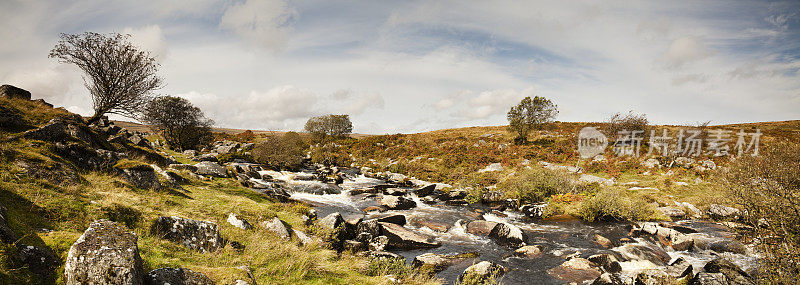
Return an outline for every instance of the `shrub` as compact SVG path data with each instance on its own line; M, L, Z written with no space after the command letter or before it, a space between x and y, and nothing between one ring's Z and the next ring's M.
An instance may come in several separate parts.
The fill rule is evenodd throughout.
M508 130L516 135L515 142L520 143L527 143L528 133L535 127L539 127L543 124L552 121L558 114L557 106L548 99L536 95L533 99L526 97L517 105L511 108L507 114L507 118L509 122Z
M620 189L604 188L592 197L584 200L578 208L578 216L587 221L591 222L601 220L625 220L630 221L651 220L656 214L655 208L652 204L648 203L642 198L629 193L624 189Z
M351 133L353 127L348 115L326 115L324 116L312 117L305 123L305 131L310 133L316 137L316 138L323 139L329 136L336 137L343 137Z
M535 167L535 168L524 170L511 177L498 185L498 189L506 193L506 197L518 199L521 202L539 202L543 201L548 197L556 194L571 193L576 192L577 188L570 176L564 172Z
M329 143L321 145L317 145L311 148L311 161L314 163L318 163L326 165L348 166L352 163L352 159L346 149L334 143Z
M271 136L264 141L255 145L251 153L255 161L259 163L264 164L274 169L281 169L294 170L300 168L303 162L306 145L297 133L291 132L278 136Z
M606 134L612 142L618 137L618 132L625 130L628 131L642 131L642 134L638 137L644 137L647 135L648 127L648 120L645 114L637 114L629 110L628 114L624 115L620 113L616 113L607 119L607 123Z
M764 265L759 267L759 279L765 283L784 284L797 284L800 271L800 226L800 191L800 145L780 142L764 149L758 157L746 156L736 159L722 176L724 185L733 202L743 209L743 221L754 228L752 232L745 232L747 236L756 237L760 241L758 245L764 254L760 261Z

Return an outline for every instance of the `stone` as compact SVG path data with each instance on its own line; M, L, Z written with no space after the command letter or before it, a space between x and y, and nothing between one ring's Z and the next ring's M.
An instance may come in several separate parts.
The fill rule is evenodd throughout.
M397 224L402 226L406 224L407 221L405 215L399 214L395 214L387 216L378 218L377 221L381 222Z
M376 236L378 237L374 237L368 244L368 247L370 251L374 251L379 252L384 251L386 247L387 247L389 242L389 238L386 236Z
M218 154L214 153L207 153L209 154L204 154L196 156L190 159L193 161L203 162L204 161L215 162L219 162L218 158L217 157Z
M606 249L607 249L613 246L613 245L612 241L602 235L596 234L594 236L594 242Z
M117 169L122 178L133 186L140 189L160 189L162 186L159 181L155 171L151 166L147 165L143 165L138 167L121 169Z
M363 251L367 249L367 244L366 246L363 242L352 240L345 240L343 244L343 250L355 253Z
M515 250L514 254L519 257L532 258L538 257L542 255L542 251L541 246L537 245L526 245Z
M372 213L376 212L379 213L384 212L388 210L386 207L380 206L369 206L365 208L362 211L366 213Z
M416 222L418 224L425 227L438 232L447 232L451 225L444 223L427 220L420 220Z
M588 174L581 174L581 175L578 180L579 183L584 184L589 184L596 183L600 185L609 186L613 186L615 183L614 179L612 178L607 179L600 177Z
M602 268L605 272L614 273L619 273L622 269L620 264L616 257L612 255L607 254L603 253L604 254L596 254L589 257L586 259Z
M322 219L318 220L317 223L322 226L329 229L334 229L339 227L346 222L339 212L335 212L335 213L330 214Z
M486 172L503 171L503 167L501 163L493 163L478 171L479 172Z
M193 150L189 149L191 150L186 150L182 152L183 155L189 158L191 158L197 155L197 151L195 150Z
M719 273L723 274L728 281L732 284L754 284L754 282L750 279L748 274L736 265L730 261L726 259L719 257L709 262L702 268L706 271L704 272L713 273Z
M475 235L479 235L484 236L488 235L492 230L498 223L497 222L481 220L475 220L477 221L472 221L467 224L466 228L466 232Z
M85 232L70 248L65 262L64 283L68 285L87 284L142 284L144 275L142 260L139 254L137 243L138 238L135 233L131 232L119 224L106 220L98 220L91 223Z
M29 91L10 85L5 84L0 87L0 98L11 98L16 99L31 100L31 94Z
M238 215L233 213L230 213L227 219L227 222L232 225L236 227L244 230L248 230L253 228L251 224L246 220L242 218Z
M151 271L144 277L144 285L176 285L181 284L204 285L214 285L215 283L209 278L203 274L184 268L160 268Z
M660 161L654 158L650 158L642 162L641 165L645 167L646 168L651 168L649 169L656 168L660 168L661 166Z
M388 238L388 243L387 245L393 248L404 249L432 248L441 245L437 242L432 242L426 237L413 232L399 225L388 223L379 223L382 227L381 234Z
M738 220L740 217L740 210L735 208L717 204L711 204L707 211L708 216L715 220Z
M581 283L585 281L594 280L601 276L601 272L592 266L592 264L589 260L582 258L576 257L568 260L558 266L547 270L547 273L557 279L568 282Z
M590 284L595 285L620 285L624 284L620 279L619 277L611 273L606 272L602 274Z
M524 246L527 240L527 237L521 229L513 225L505 223L498 223L490 232L488 236L494 239L498 244L506 246L515 247L519 247Z
M664 271L659 269L647 269L639 272L635 277L635 284L648 285L676 284L678 284L676 279Z
M490 280L495 280L506 272L506 268L498 264L493 263L488 261L482 261L468 267L463 273L459 275L458 279L458 284L483 284Z
M384 196L381 201L381 205L393 210L407 210L416 207L416 202L410 199L404 197L394 196Z
M60 259L53 254L52 251L46 248L22 244L18 244L18 248L20 260L25 263L31 272L38 276L40 280L46 280L53 272L53 270L57 268L60 263Z
M149 141L141 136L139 135L133 135L128 138L128 141L132 144L140 147L149 148L151 147Z
M735 240L726 239L724 240L720 240L712 242L708 245L708 248L716 252L720 253L729 252L739 254L746 254L746 247L741 243Z
M467 257L451 256L432 253L425 253L415 257L411 263L412 267L416 268L425 267L430 269L434 272L439 272L445 269L450 266L465 260L468 259Z
M47 123L39 128L27 131L23 133L23 137L27 139L33 139L52 142L60 142L68 140L70 136L67 125L62 119L58 118L51 120Z
M629 243L615 248L614 250L620 253L624 257L631 260L645 260L649 261L658 266L663 266L667 264L672 258L665 252L663 250L638 244L633 244Z
M693 276L693 267L691 264L681 257L670 264L665 270L666 273L675 278L689 277Z
M697 285L727 285L734 284L729 282L725 275L721 273L700 272L692 278L690 284Z
M678 208L674 207L670 207L669 206L665 207L661 207L655 208L665 216L670 218L674 220L682 219L686 217L686 213L682 210Z
M519 209L526 217L534 219L540 219L544 216L544 211L548 205L547 203L541 203L539 204L526 204L520 207Z
M430 195L435 189L436 191L436 184L429 184L414 191L413 193L417 195L419 197L424 197Z
M294 234L295 238L296 236L301 245L307 245L321 242L321 240L315 239L303 232L298 230L292 230Z
M196 173L202 175L210 175L224 178L228 177L227 170L222 166L215 162L203 161L196 164L197 169Z
M371 220L363 221L356 226L356 235L364 234L368 234L368 239L370 240L374 237L381 236L381 226L379 220L373 219Z
M269 221L265 221L261 223L262 227L272 232L282 239L290 239L290 234L289 230L279 218L275 217Z
M151 226L150 231L152 235L181 244L188 248L203 252L212 252L225 247L225 240L220 236L217 225L211 222L194 220L175 216L168 217L162 216L157 219Z
M330 194L337 194L341 193L341 189L337 186L317 181L297 181L293 180L289 182L289 186L293 192L308 193L317 195Z

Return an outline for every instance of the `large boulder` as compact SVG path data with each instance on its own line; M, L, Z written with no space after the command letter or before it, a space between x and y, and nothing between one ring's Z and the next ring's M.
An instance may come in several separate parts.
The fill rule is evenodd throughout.
M738 220L740 217L740 210L735 208L717 204L711 204L707 211L708 216L716 220Z
M170 217L162 216L157 219L151 226L150 231L152 235L168 240L182 244L188 248L204 252L212 252L224 247L225 243L224 239L220 236L217 225L211 222L194 220L175 216Z
M204 285L214 285L215 283L209 278L203 274L184 268L161 268L150 271L145 277L144 285L177 285L181 284Z
M142 262L137 245L137 235L118 224L107 220L99 220L91 223L89 227L77 241L73 244L68 253L65 265L64 279L66 285L79 284L142 284L144 275Z
M222 166L215 162L203 161L196 164L197 169L196 173L202 175L208 175L220 177L225 178L223 177L228 177L227 170Z
M538 257L542 255L542 250L541 246L537 245L528 245L519 248L515 250L514 255L519 256L517 257L533 258Z
M302 181L304 180L297 181L293 180L289 182L289 187L293 192L308 193L317 195L330 194L337 194L341 193L341 189L337 186L317 181Z
M474 256L475 254L456 255L454 256L448 255L444 255L432 253L425 253L415 257L412 261L411 265L416 268L424 267L429 269L434 272L438 272L443 270L452 265L461 262Z
M399 225L390 223L379 223L382 227L382 235L388 237L388 245L393 248L404 249L432 248L441 245L437 242L432 242L426 237L413 232Z
M389 209L396 210L407 210L416 207L416 202L408 198L399 196L393 196L387 195L382 198L381 204Z
M638 244L625 244L614 249L624 257L630 260L645 260L649 261L654 264L660 266L664 266L672 259L667 253L660 249L655 247L650 247Z
M748 274L736 265L730 261L726 259L720 257L708 262L703 268L705 272L712 273L719 273L723 274L728 281L732 284L754 284L754 282L750 279Z
M290 239L290 231L279 218L275 217L268 221L261 222L261 226L266 229L283 239Z
M466 227L466 232L471 234L484 236L488 235L492 230L498 223L497 222L481 220L476 220L468 223Z
M515 247L519 247L524 246L527 241L527 237L521 229L513 225L505 223L499 223L489 232L489 237L494 239L498 244L506 246Z
M429 185L422 187L418 189L413 192L415 194L419 197L423 197L431 194L435 189L436 191L436 184L429 184Z
M29 100L31 99L31 94L29 91L10 85L5 84L0 87L0 98L11 98Z
M232 225L236 227L244 230L248 230L253 228L251 224L246 220L238 215L233 213L230 213L227 219L227 222Z
M601 276L601 272L597 268L593 267L593 263L586 259L577 257L566 261L557 267L552 268L547 270L548 274L562 281L578 283L579 284L585 281L594 280Z
M491 280L495 280L504 274L506 270L503 266L487 261L482 261L478 263L470 266L458 277L458 284L483 284Z
M149 165L143 164L129 167L125 167L115 166L118 172L123 179L135 187L141 189L160 189L161 185L153 167Z

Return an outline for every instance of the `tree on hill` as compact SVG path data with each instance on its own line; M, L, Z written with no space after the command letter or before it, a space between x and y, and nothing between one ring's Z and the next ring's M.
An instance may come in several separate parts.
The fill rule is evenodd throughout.
M528 135L531 130L544 124L550 122L557 116L558 112L557 106L548 99L536 95L533 99L526 97L518 104L510 109L507 114L507 118L509 122L509 131L518 134L514 140L517 143L526 143Z
M264 141L257 144L253 148L252 153L254 160L259 163L264 164L274 169L280 169L295 170L302 166L306 148L308 147L299 134L295 132L287 132L286 134L280 135L275 135L271 136Z
M151 99L151 93L163 86L162 79L156 75L159 65L149 52L140 50L127 40L131 35L112 34L106 35L97 33L87 32L82 34L61 34L61 39L49 53L49 57L58 58L60 62L73 64L79 67L84 73L84 82L92 97L94 113L88 121L89 125L98 120L105 114L118 114L133 118L142 112L141 108Z
M308 120L305 125L305 131L320 139L323 139L327 137L343 137L351 133L353 128L352 123L349 118L349 115L331 115L313 117Z
M183 98L170 96L163 96L152 100L148 103L141 117L142 120L147 123L159 133L163 136L168 145L172 148L178 150L193 149L208 143L212 140L211 128L213 121L205 117L202 111Z

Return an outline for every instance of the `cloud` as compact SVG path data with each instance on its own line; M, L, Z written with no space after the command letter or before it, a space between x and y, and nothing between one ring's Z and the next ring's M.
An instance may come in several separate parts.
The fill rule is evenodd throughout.
M664 60L667 68L682 68L685 64L696 61L701 60L713 55L713 52L704 44L702 39L694 36L684 36L673 41L664 55Z
M243 3L235 4L227 9L223 15L219 24L221 28L231 30L245 40L268 50L275 51L279 51L283 49L288 41L291 21L297 16L297 12L286 2L282 0L247 0Z
M122 33L131 35L130 41L142 49L150 52L153 57L160 61L164 60L168 54L168 49L167 42L159 25L149 25L137 29L131 28L125 28Z

